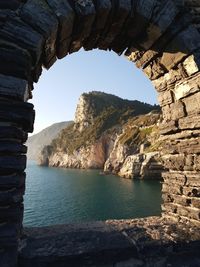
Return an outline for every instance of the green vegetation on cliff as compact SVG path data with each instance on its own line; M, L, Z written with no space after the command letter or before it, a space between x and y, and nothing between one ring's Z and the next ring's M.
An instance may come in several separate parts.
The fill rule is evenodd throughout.
M127 123L123 126L124 130L122 134L120 135L119 142L123 145L127 145L130 149L133 148L138 147L142 144L146 144L146 147L150 147L151 145L149 141L148 142L149 136L154 136L154 142L155 144L155 140L159 138L159 130L157 124L157 123L160 118L160 114L155 112L151 112L151 114L143 115L142 115L129 119Z
M142 127L156 123L160 115L144 117L140 115L146 114L152 111L159 112L159 107L137 101L124 100L116 96L98 92L92 92L87 94L82 95L85 105L82 109L91 120L87 120L87 116L85 120L90 122L81 127L81 122L72 124L62 131L57 138L52 141L50 150L48 146L48 152L53 153L57 151L62 151L66 153L71 154L76 151L81 147L84 147L94 143L97 140L105 133L109 133L111 134L116 131L120 127L125 126L127 130L121 139L124 144L131 145L141 142L150 130L150 128L139 131L137 127L128 127L131 125L136 125ZM47 153L47 149L44 149L43 154ZM151 123L151 117L153 118Z

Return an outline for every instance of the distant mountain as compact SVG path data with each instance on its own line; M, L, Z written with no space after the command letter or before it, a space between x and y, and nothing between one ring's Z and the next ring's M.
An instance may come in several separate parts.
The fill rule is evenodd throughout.
M72 121L66 121L64 122L56 123L44 129L40 132L28 138L26 145L28 146L28 151L27 156L29 160L37 160L44 146L51 144L52 140L58 136L58 135L61 131L62 130L72 124Z

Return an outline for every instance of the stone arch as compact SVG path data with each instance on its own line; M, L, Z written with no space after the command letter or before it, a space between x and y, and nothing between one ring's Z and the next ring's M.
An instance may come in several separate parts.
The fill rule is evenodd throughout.
M200 43L198 1L148 0L73 0L2 0L0 4L0 126L0 218L0 245L3 249L0 253L2 262L10 257L10 264L2 266L13 266L17 253L18 242L22 225L23 215L23 196L25 189L26 148L23 144L27 138L27 132L33 131L34 113L33 105L27 103L33 89L33 83L37 82L42 72L42 66L48 69L54 64L57 58L61 59L69 53L77 52L82 46L86 51L95 48L106 50L112 50L119 54L123 54L145 73L153 83L158 93L159 102L162 108L164 121L161 127L161 133L166 141L165 152L165 166L168 171L164 173L162 216L177 222L181 221L199 226L200 212L199 188L200 152L200 108L199 104L200 96Z

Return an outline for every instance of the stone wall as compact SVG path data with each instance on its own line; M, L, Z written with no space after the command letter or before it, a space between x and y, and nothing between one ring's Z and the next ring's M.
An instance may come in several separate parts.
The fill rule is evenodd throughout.
M199 204L200 132L200 108L199 104L200 96L199 65L200 67L199 1L187 1L159 0L155 1L129 0L125 1L121 0L78 0L74 1L62 0L1 0L0 7L0 168L0 267L16 266L18 242L22 225L23 213L23 197L25 185L26 148L23 144L27 138L27 133L32 131L34 119L33 105L26 102L30 97L34 82L37 82L42 72L42 66L48 69L54 64L56 60L64 57L68 54L77 51L82 47L86 50L97 48L105 50L112 50L120 55L124 53L131 60L146 74L153 83L158 93L159 102L162 108L164 120L161 130L163 137L166 141L165 154L165 166L168 171L163 174L164 180L163 189L163 216L173 220L193 223L199 226L199 216L200 208Z

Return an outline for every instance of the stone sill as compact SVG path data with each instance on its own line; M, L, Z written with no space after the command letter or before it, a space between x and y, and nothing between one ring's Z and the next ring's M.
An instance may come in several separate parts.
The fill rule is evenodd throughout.
M128 220L113 220L102 222L95 222L79 224L72 224L39 228L25 228L23 237L20 244L19 255L19 267L82 267L86 266L127 267L136 266L147 267L176 267L183 266L185 267L200 266L200 230L184 225L179 225L171 223L160 217L149 217L147 218Z

